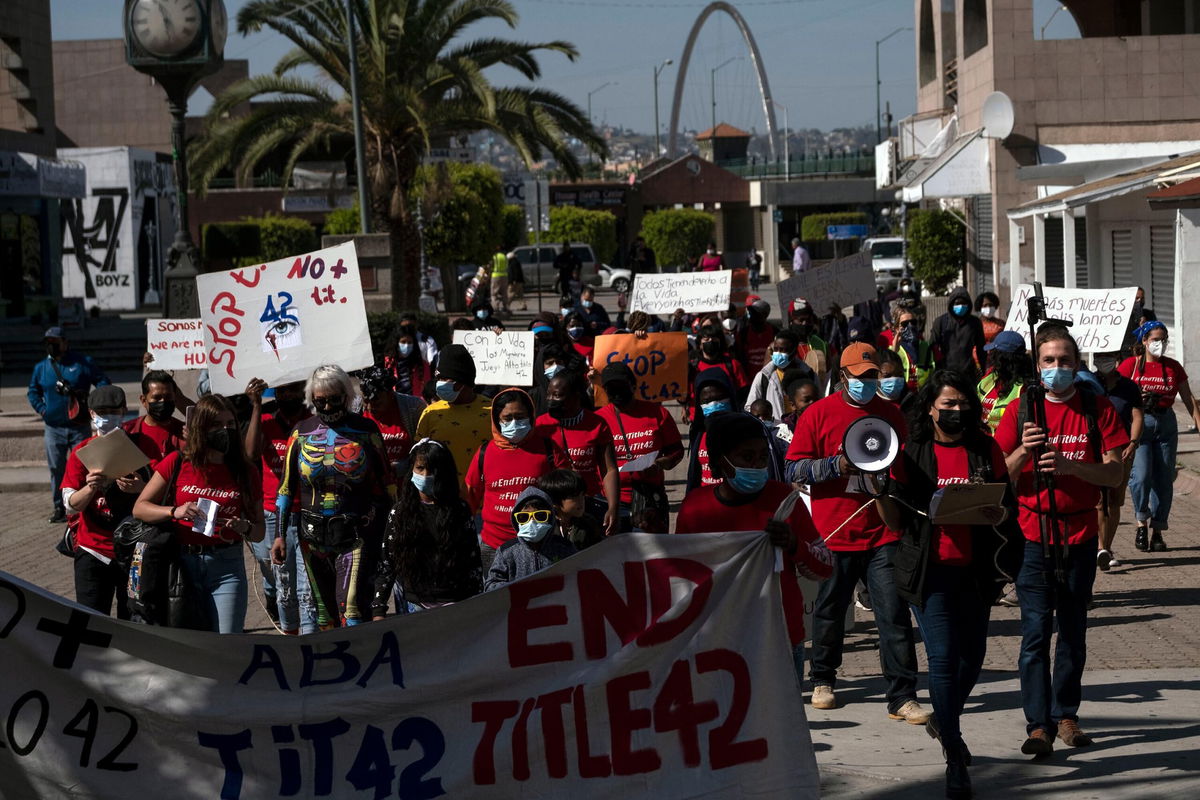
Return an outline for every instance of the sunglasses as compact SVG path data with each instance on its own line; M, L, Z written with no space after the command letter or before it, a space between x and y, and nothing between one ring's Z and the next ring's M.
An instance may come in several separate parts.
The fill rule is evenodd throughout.
M542 523L546 523L550 521L551 515L551 511L546 509L541 509L530 511L521 511L515 512L514 517L516 521L520 526L531 522Z

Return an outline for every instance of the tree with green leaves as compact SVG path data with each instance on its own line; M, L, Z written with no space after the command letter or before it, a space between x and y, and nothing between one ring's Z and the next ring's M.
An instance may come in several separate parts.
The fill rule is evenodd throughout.
M616 217L612 212L601 210L592 210L569 206L553 206L549 213L549 229L544 240L552 242L579 242L591 245L597 259L604 264L612 261L617 249Z
M564 41L530 43L489 36L472 40L466 38L477 24L499 22L515 30L519 17L509 0L350 0L359 33L357 44L359 85L373 226L390 234L393 263L394 308L415 308L420 282L417 210L412 193L420 165L434 143L482 129L505 137L528 164L549 154L568 175L579 176L581 168L568 143L574 139L602 157L608 155L605 143L581 109L559 94L538 87L496 87L484 72L493 66L508 66L532 82L541 76L538 54L548 52L578 58L576 47ZM284 152L283 182L287 185L296 162L311 152L353 152L346 4L341 0L251 0L237 15L237 30L245 36L269 27L289 39L295 47L281 58L272 74L255 76L231 86L215 100L189 156L196 185L202 191L219 172L232 167L240 183L251 179L260 160ZM316 69L317 79L301 74Z
M686 263L688 258L703 253L708 243L713 237L715 222L712 214L694 209L665 209L646 214L642 221L641 233L646 242L655 252L659 265L680 266Z
M943 294L961 272L963 263L963 246L964 228L958 217L950 211L935 209L910 211L907 222L907 255L915 278L922 282L926 290L937 295Z

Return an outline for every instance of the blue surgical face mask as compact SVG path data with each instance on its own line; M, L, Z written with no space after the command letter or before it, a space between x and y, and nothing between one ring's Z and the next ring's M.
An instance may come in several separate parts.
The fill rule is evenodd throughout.
M456 389L454 380L438 380L435 391L439 398L449 403L453 403L461 393L461 389Z
M500 423L500 431L502 436L510 442L515 444L520 442L528 435L532 428L532 422L528 419L518 419Z
M431 494L433 479L433 475L424 474L424 475L413 472L411 476L411 481L417 490L422 493L427 495Z
M751 468L737 467L725 459L729 466L734 469L734 476L728 479L730 486L740 494L756 494L762 490L769 478L768 469L764 468L759 469Z
M99 435L104 435L116 429L121 424L121 416L117 414L109 416L102 416L98 414L94 414L92 418L93 427Z
M880 394L890 400L897 400L901 395L905 387L906 382L904 378L898 377L880 378Z
M702 404L701 408L703 416L707 417L715 413L732 411L732 406L729 400L725 399Z
M791 363L792 359L790 354L786 352L772 352L771 359L774 366L780 369L786 368Z
M593 307L593 300L583 299L581 301L581 306L586 309Z
M399 355L403 358L410 356L413 350L413 345L410 343L399 343L398 350Z
M1074 384L1075 370L1057 367L1050 367L1041 369L1041 380L1046 389L1058 393L1065 392Z
M523 541L529 543L536 543L542 541L551 531L553 526L553 522L549 522L540 523L532 520L524 524L519 525L517 533L518 537Z
M545 376L548 380L553 378L565 369L564 365L556 364L551 365L544 368L544 372Z
M574 309L565 307L560 309L561 315L564 319L570 314L571 314Z
M847 391L851 399L856 403L860 405L865 405L875 396L878 390L879 381L874 379L865 380L857 378L849 378L847 381Z
M952 308L953 313L957 316L961 317L966 315L970 308L969 304L961 303L956 303Z
M488 311L485 309L477 309L475 314L478 319L486 319L488 316Z

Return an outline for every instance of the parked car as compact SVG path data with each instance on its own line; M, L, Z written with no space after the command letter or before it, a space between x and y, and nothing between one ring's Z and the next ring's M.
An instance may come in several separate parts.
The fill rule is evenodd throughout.
M561 244L543 244L539 246L528 245L515 248L515 254L523 269L527 290L532 291L539 288L549 290L555 285L558 275L553 266L554 259L561 249ZM604 266L599 263L590 245L583 243L570 243L571 250L582 263L581 278L583 284L600 285L602 278L598 273L598 268Z
M862 250L871 254L872 264L876 285L886 290L893 288L904 275L906 262L904 238L898 237L871 237L864 240Z
M602 288L611 288L617 292L626 292L631 289L633 276L631 270L625 268L613 267L601 263L597 271L599 281L598 285Z

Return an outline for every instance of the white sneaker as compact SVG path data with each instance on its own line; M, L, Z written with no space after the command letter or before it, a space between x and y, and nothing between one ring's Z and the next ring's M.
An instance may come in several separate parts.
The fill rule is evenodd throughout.
M1100 549L1097 554L1097 567L1102 571L1107 572L1112 564L1112 553L1106 549Z
M836 708L836 699L832 687L825 685L818 685L814 687L811 699L811 703L814 708L827 710Z
M1110 551L1109 566L1112 567L1120 566L1123 564L1118 559L1114 553Z

